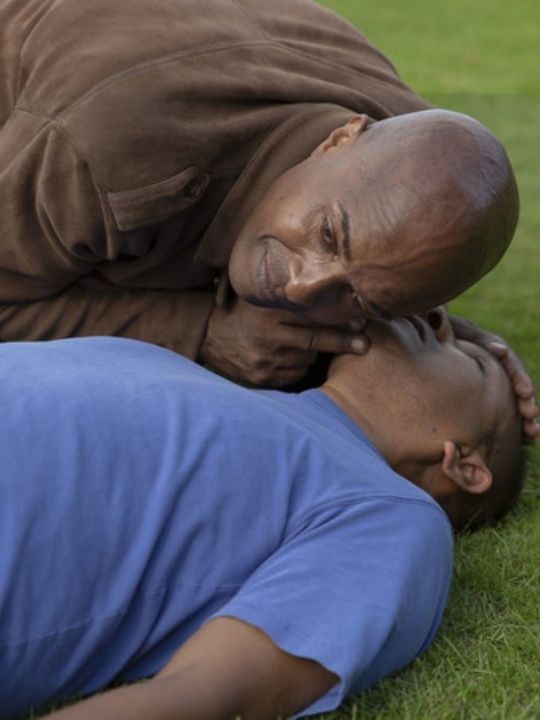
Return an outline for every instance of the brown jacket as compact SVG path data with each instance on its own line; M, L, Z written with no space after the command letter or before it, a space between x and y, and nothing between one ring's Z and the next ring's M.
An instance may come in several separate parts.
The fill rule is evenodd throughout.
M325 136L355 113L366 112L377 118L426 108L427 104L400 82L391 64L348 23L308 0L1 0L0 15L0 336L4 340L57 338L74 335L123 335L152 341L196 358L214 300L214 279L225 266L238 231L271 182L287 168L304 159Z

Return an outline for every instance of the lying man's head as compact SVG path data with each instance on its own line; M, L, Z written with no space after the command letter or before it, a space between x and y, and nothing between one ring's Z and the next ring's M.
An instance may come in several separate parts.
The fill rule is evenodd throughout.
M500 517L514 504L522 485L524 472L524 456L521 444L521 421L508 377L497 359L478 346L455 338L445 311L440 307L421 318L417 316L389 322L374 321L367 330L372 338L371 348L365 356L342 355L335 358L322 389L350 415L373 441L394 469L430 493L445 509L456 528L472 527L486 521Z
M229 266L230 280L236 292L249 302L307 312L313 319L333 323L348 321L360 315L367 317L403 316L427 310L454 297L490 270L503 255L514 233L518 215L518 195L512 168L500 143L484 126L466 115L434 109L373 122L365 116L354 116L348 124L335 130L308 159L278 177L246 223L233 248Z

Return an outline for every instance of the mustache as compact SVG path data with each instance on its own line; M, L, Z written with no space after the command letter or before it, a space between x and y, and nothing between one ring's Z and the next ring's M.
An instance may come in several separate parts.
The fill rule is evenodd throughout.
M272 236L266 236L260 239L264 241L265 247L263 255L257 271L257 280L259 285L263 290L264 297L260 299L253 299L253 304L263 305L267 307L279 308L289 310L293 312L298 312L302 310L302 306L290 301L285 295L283 291L289 279L289 272L287 264L282 257L280 253L272 253L271 248L272 241L277 242Z

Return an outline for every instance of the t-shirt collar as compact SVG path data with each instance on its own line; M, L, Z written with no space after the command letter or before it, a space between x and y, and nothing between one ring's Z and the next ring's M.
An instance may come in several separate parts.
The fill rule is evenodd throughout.
M298 395L301 399L315 405L325 413L330 415L359 439L380 458L387 464L387 461L378 449L357 424L353 421L351 417L346 413L325 393L316 388L304 391Z

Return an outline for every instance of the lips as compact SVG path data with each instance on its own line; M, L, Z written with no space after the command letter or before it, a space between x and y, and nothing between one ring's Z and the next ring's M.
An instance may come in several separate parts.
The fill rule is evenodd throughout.
M266 245L265 245L256 271L257 283L260 290L259 294L262 300L266 300L268 298L273 298L273 292L270 283L267 263L268 249Z
M291 302L283 295L279 292L283 289L276 280L271 264L270 259L268 244L265 244L257 270L257 279L260 290L258 300L261 305L268 307L280 308L297 312L301 310L299 306Z
M259 297L261 304L267 307L283 307L285 304L276 291L276 286L273 280L269 262L268 245L265 245L260 262L257 269L257 279L260 290Z

